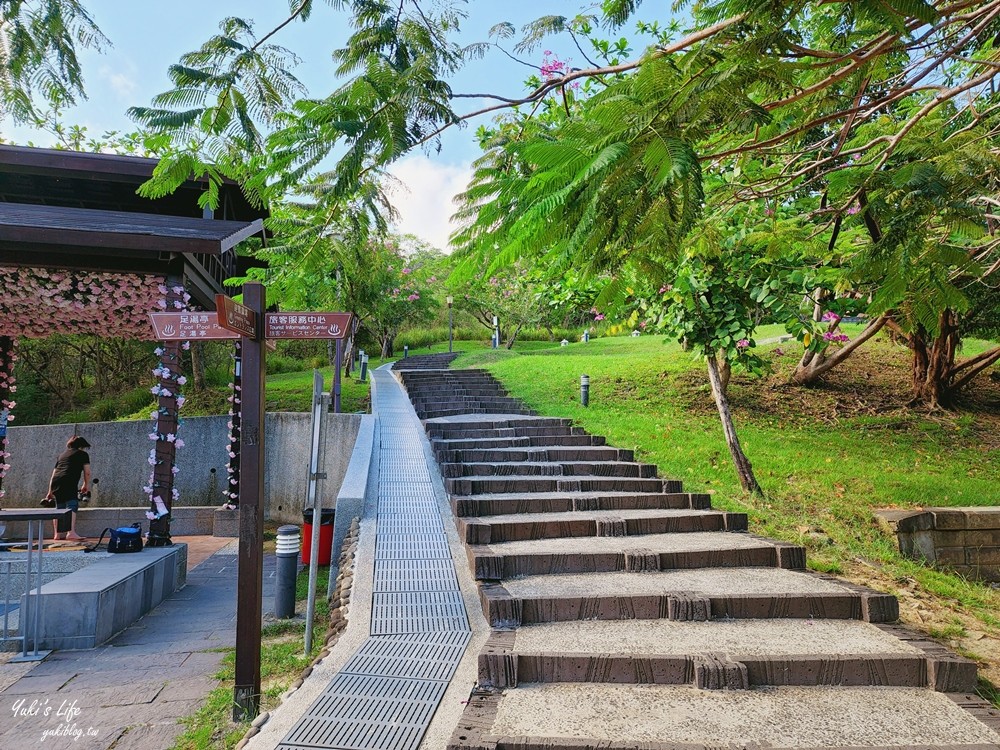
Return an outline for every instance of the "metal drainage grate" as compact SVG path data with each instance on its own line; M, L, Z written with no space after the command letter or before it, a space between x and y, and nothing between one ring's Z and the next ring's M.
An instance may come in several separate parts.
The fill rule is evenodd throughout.
M471 636L469 631L452 631L415 634L382 636L369 638L364 645L351 659L341 672L346 673L391 677L442 680L448 681L453 674Z
M416 750L470 639L471 634L443 524L421 444L421 433L414 412L391 373L375 371L377 408L381 421L374 592L372 603L372 634L278 746L279 750Z
M435 559L433 560L376 560L374 571L374 591L381 593L449 590L457 591L459 587L452 560Z
M417 747L429 721L447 686L447 681L421 680L339 673L278 747L283 750L294 750L298 748L318 748L341 750L404 750Z
M469 630L464 604L460 592L438 591L412 592L376 593L373 596L371 634L376 635L431 632L442 631Z
M376 559L451 559L450 550L443 530L437 534L410 534L395 536L378 534L376 542Z

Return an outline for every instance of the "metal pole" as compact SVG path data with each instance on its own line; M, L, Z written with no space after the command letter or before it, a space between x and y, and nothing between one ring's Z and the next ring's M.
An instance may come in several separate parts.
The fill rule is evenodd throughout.
M585 407L589 405L589 392L590 384L589 375L583 374L580 378L580 392L581 404Z
M335 343L336 352L335 357L333 392L333 410L336 414L341 412L341 371L343 360L343 340L337 339Z
M449 353L452 353L453 349L453 310L451 305L449 303L448 308L449 332Z
M323 379L320 371L314 371L314 385L309 475L306 505L312 508L312 528L305 638L304 645L306 655L312 650L312 634L319 561L319 550L322 503L318 498L318 481L325 477L320 468L325 420L325 414L328 403L323 392Z
M266 351L260 335L254 338L242 337L243 370L240 495L235 677L233 715L234 721L252 720L259 714L261 691L261 626L263 547L264 432L264 379ZM265 288L259 282L244 283L244 303L254 311L259 335L266 301Z

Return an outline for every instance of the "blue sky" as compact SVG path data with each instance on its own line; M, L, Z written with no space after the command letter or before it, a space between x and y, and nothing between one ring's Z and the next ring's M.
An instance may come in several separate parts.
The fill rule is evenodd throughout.
M85 0L85 5L113 45L102 54L84 53L83 64L88 100L63 115L67 123L86 126L91 134L135 128L125 114L129 106L148 104L153 95L170 87L166 70L182 53L195 49L217 29L220 19L233 15L253 19L257 31L262 34L287 17L288 0L173 0L167 4L138 0ZM399 231L411 232L443 249L449 230L448 218L453 211L451 197L465 186L471 162L479 154L474 137L475 124L445 133L440 153L416 153L401 160L392 170L409 188L393 195L401 217ZM338 85L330 53L344 43L350 30L346 18L319 0L309 21L288 26L271 40L294 51L303 61L294 71L313 96L323 96ZM574 14L588 3L566 0L471 0L467 7L469 16L463 27L462 42L485 41L490 27L500 21L510 21L518 27L544 14ZM453 82L454 91L463 93L488 91L513 96L523 93L523 79L532 72L495 51L484 60L472 62ZM4 125L3 136L19 143L51 144L50 136ZM553 40L545 46L581 68L584 61L567 40ZM459 111L473 110L482 104L471 99L459 105ZM646 6L661 6L667 3L647 0ZM541 62L540 49L533 54L533 62ZM670 12L660 9L661 19Z

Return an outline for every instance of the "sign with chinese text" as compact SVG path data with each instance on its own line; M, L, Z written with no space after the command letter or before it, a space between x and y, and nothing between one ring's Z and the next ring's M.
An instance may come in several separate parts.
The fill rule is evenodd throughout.
M217 313L209 311L204 312L158 313L149 313L155 335L158 340L185 340L238 339L239 335L219 325Z
M264 326L266 339L344 339L350 334L352 313L320 312L281 312L279 313L266 313Z
M235 301L225 295L217 294L215 298L218 314L218 321L221 326L251 339L258 339L258 319L256 313L250 308Z

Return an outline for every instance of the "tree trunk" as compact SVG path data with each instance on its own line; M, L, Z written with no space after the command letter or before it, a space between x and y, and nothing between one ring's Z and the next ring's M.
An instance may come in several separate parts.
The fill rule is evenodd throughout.
M393 356L393 346L394 334L391 332L381 337L381 359L385 360Z
M797 385L807 385L814 382L827 372L850 357L861 345L871 338L889 322L891 316L887 313L872 321L863 332L842 348L831 351L829 347L821 353L806 350L791 378L791 382Z
M950 404L956 394L956 390L952 388L952 381L959 335L957 319L953 311L946 309L940 315L938 336L929 340L925 329L920 325L910 337L910 346L912 353L912 379L913 403L923 403L934 409Z
M728 386L731 380L732 368L730 361L723 357L719 369L720 389L723 395L728 395Z
M742 450L731 416L727 399L721 382L717 360L713 352L708 358L708 370L712 391L719 413L728 447L730 451L740 483L744 490L756 494L762 494L762 490L754 475L751 463Z
M194 392L200 392L204 391L206 387L204 361L203 342L199 341L193 341L190 349L192 373L192 383Z
M521 330L521 326L519 324L514 330L509 340L506 344L506 349L511 350L513 347L520 330Z

